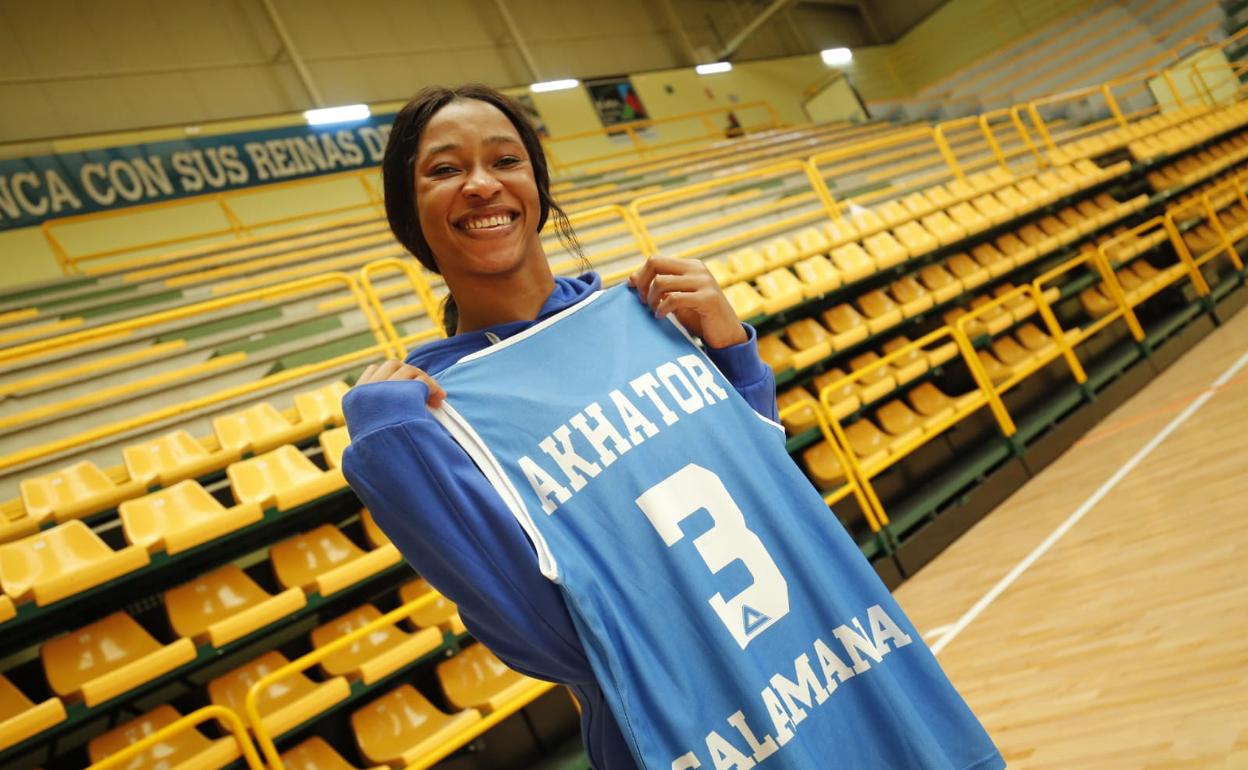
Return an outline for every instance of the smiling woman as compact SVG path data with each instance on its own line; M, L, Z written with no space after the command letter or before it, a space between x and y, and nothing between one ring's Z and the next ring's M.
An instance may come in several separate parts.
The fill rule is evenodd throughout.
M552 215L563 246L580 256L581 250L566 216L551 196L548 167L537 135L513 101L485 86L470 85L457 88L430 88L421 92L396 116L383 162L383 172L387 218L396 238L428 269L444 276L449 290L444 321L448 334L480 328L520 316L532 317L553 289L553 278L538 235ZM510 289L502 296L496 291L500 280L505 280Z

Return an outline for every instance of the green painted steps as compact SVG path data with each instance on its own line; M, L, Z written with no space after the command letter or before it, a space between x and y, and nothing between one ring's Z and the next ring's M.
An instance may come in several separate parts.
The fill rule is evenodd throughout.
M215 350L214 357L222 356L237 352L243 352L250 355L266 349L303 339L307 339L342 328L342 320L337 316L327 316L298 323L227 344ZM367 335L370 341L373 339L371 333Z
M170 290L168 291L152 293L115 303L97 306L86 310L73 312L73 315L89 320L122 312L141 308L152 305L175 301L184 297L182 290Z
M116 297L134 293L143 287L138 284L119 284L89 292L79 293L66 297L62 297L35 304L42 315L57 308L76 303Z
M156 338L156 343L161 343L180 339L188 341L196 340L263 322L280 319L283 315L282 309L275 306L239 314L200 324L190 327L169 332Z
M0 304L5 304L61 292L97 284L99 279L95 277L82 277L80 278L68 278L64 280L41 286L28 288L20 288L5 292L0 292Z

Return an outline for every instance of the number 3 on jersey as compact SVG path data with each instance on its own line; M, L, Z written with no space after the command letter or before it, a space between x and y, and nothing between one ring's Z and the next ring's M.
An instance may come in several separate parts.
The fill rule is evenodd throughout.
M742 649L790 611L787 582L761 541L746 525L742 513L718 475L696 464L689 464L652 487L635 500L669 549L685 536L679 525L684 519L705 508L712 520L713 526L692 542L713 575L735 561L741 561L751 575L752 584L727 600L718 592L707 601Z

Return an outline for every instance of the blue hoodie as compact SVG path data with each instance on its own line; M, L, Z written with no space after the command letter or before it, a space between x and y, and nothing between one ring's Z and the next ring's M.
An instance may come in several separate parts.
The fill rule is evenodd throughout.
M428 386L417 381L387 381L351 389L342 402L352 441L344 454L343 468L348 482L408 562L436 588L456 603L469 631L515 670L536 678L568 685L582 706L582 734L592 765L599 770L636 770L636 765L593 673L558 586L541 576L534 548L503 501L459 445L427 411ZM406 361L434 377L464 356L510 336L574 304L602 286L598 275L591 273L576 279L560 278L534 321L511 322L437 341L412 351ZM758 356L755 332L747 325L748 341L732 347L706 352L752 408L775 421L777 415L774 378Z

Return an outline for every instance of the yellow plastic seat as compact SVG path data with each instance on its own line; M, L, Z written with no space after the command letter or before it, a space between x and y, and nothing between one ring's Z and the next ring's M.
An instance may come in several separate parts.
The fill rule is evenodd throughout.
M1022 346L1037 356L1046 359L1056 350L1056 342L1031 322L1023 325L1015 332L1014 336Z
M837 457L833 447L826 441L821 441L803 451L802 455L803 463L812 481L819 490L829 490L839 487L845 483L846 477L844 467Z
M1019 294L1005 301L1003 305L1015 321L1020 321L1036 313L1036 304L1029 294ZM1013 284L1006 282L995 288L993 292L993 297L1002 297L1016 289Z
M472 708L453 714L445 714L432 705L425 696L410 685L403 684L351 714L351 723L360 751L371 762L388 764L399 769L413 763L435 746L481 720L481 713Z
M342 469L342 458L346 448L350 442L349 431L345 426L324 431L320 435L318 439L321 448L327 465L331 468Z
M758 338L759 357L776 373L792 368L795 352L781 339L779 334L771 334Z
M988 218L975 209L969 202L962 202L951 207L946 211L950 219L965 230L968 235L974 235L988 228L991 224Z
M793 367L800 370L832 354L832 338L826 329L813 319L806 318L795 322L786 327L785 334L795 351L792 358Z
M1078 213L1087 219L1090 224L1088 230L1094 229L1107 223L1115 217L1117 206L1114 206L1107 210L1102 208L1095 200L1085 200L1077 202L1075 208Z
M195 647L191 640L184 638L163 646L131 617L123 612L117 612L89 625L48 641L41 646L40 654L47 680L53 691L63 699L74 700L80 699L90 708L172 671L195 659Z
M890 438L876 427L871 421L863 417L846 426L845 431L846 437L854 454L858 459L860 465L867 474L871 474L887 457Z
M875 263L877 270L883 270L905 262L911 256L906 248L894 238L892 234L887 231L883 231L867 237L863 241L863 246Z
M826 234L815 227L808 227L794 234L793 240L799 252L809 255L824 254L833 246Z
M860 237L864 238L882 230L886 229L886 225L880 216L873 210L859 206L850 205L850 220Z
M795 261L799 255L798 251L792 241L784 237L778 237L764 244L762 248L762 254L767 264L772 267L784 267Z
M184 430L178 430L147 442L125 447L123 451L123 458L129 477L148 487L154 485L169 486L185 479L193 478L222 469L228 464L241 458L241 452L223 448L211 452L199 441Z
M848 219L834 219L824 224L824 233L827 238L829 248L834 249L842 245L856 240L860 237L857 228Z
M361 770L348 762L321 737L315 736L306 740L280 755L285 770ZM385 765L373 767L369 770L383 770Z
M436 674L448 701L458 709L475 709L483 713L489 713L508 703L543 691L548 685L512 670L482 644L476 643L466 647L452 657L439 663L436 667Z
M897 380L893 369L890 365L876 366L870 373L858 377L859 396L864 404L877 400L894 390L897 386ZM880 360L879 354L873 351L869 351L852 358L849 363L851 372L858 373Z
M786 268L780 267L758 276L755 282L764 300L766 313L775 314L800 304L805 298L805 290L794 274Z
M346 678L337 677L318 683L308 678L305 672L299 672L283 678L267 686L257 699L257 706L262 721L270 734L275 737L318 715L349 696L350 688ZM208 682L207 689L210 702L233 710L239 714L245 714L245 698L250 688L262 678L284 666L289 662L283 654L274 649L245 664Z
M907 394L907 399L911 407L924 418L925 425L929 425L949 418L955 412L955 402L931 382L926 382L917 386Z
M1037 255L1035 248L1027 245L1014 233L1006 233L994 240L994 244L998 251L1019 266L1033 260Z
M789 435L798 434L817 426L817 418L815 413L816 403L815 398L803 387L794 387L778 394L777 399L777 410L782 413L781 421ZM787 409L792 408L802 404L804 408L785 413Z
M279 446L300 440L320 431L321 425L292 424L280 411L267 402L261 402L238 412L217 417L212 420L214 433L222 447L245 453L259 454Z
M947 246L964 239L968 234L966 228L956 222L944 211L938 211L922 218L921 222L925 230L937 239L941 246Z
M326 524L275 545L270 549L270 560L279 583L285 588L297 587L307 591L315 591L322 596L328 596L400 562L401 557L397 549L391 544L366 552L361 549L332 524Z
M952 328L956 328L961 321L962 317L968 315L966 308L956 307L943 314L943 319L946 325ZM988 332L985 325L977 319L972 319L965 324L965 330L968 336L973 339Z
M1097 224L1094 220L1090 220L1086 217L1075 207L1065 207L1058 212L1057 216L1059 221L1063 223L1068 229L1073 231L1077 234L1083 234L1094 228Z
M0 624L1 624L16 617L16 610L15 605L11 597L0 594Z
M902 313L899 307L882 291L877 289L865 293L856 300L856 305L866 320L869 333L874 334L902 322Z
M832 251L830 257L833 263L840 272L844 283L849 284L873 274L876 270L876 264L869 254L857 243L849 243L836 248Z
M984 326L989 334L996 335L1008 328L1013 322L1013 317L1006 308L1001 305L997 305L992 308L979 314L978 319ZM972 310L978 309L991 302L991 298L987 296L980 296L973 299L970 304Z
M899 384L905 384L926 372L929 368L928 359L922 350L916 348L892 360L890 365L896 373L896 377ZM900 336L884 343L881 349L885 355L895 353L912 343L906 336Z
M196 481L186 480L151 494L124 502L119 507L120 518L127 541L152 553L160 551L176 554L256 523L264 517L261 507L254 503L240 503L228 509L219 502Z
M1007 257L1003 254L991 243L981 243L972 248L971 255L976 261L989 272L990 277L998 277L1012 270L1015 266L1014 260Z
M960 179L955 179L946 183L945 187L953 199L953 203L944 207L946 209L960 201L966 201L979 194L979 191L967 181Z
M1012 185L1008 185L996 191L995 195L998 201L1010 211L1015 218L1030 212L1037 206L1016 187Z
M432 593L438 595L437 599L410 616L408 623L412 628L439 628L457 636L466 633L466 629L454 603L440 594L424 578L418 578L400 586L399 598L404 605Z
M758 249L751 247L736 251L728 255L726 262L738 279L749 279L764 272L768 269L765 259Z
M922 190L924 197L932 204L932 213L936 211L945 209L957 202L958 200L945 186L939 185Z
M391 543L389 539L376 523L374 518L368 509L361 509L360 516L361 522L367 541L374 549L382 547Z
M324 472L292 445L287 444L271 451L227 466L227 474L236 500L240 503L253 503L265 509L274 507L281 511L287 510L345 488L346 484L341 469L332 468Z
M936 208L936 206L929 197L925 196L922 192L917 191L909 194L903 197L900 202L903 207L907 210L912 218L919 218L933 212Z
M959 355L957 344L953 340L949 340L934 347L925 349L925 353L929 366L934 368L950 361Z
M425 628L412 633L407 633L392 625L386 625L356 640L345 648L331 654L320 662L320 667L327 676L343 676L371 684L441 646L444 637L438 628ZM313 647L321 648L381 617L382 613L373 605L365 604L314 629L310 634Z
M945 303L962 293L963 289L961 281L954 277L942 263L924 266L919 272L919 278L924 287L932 294L935 303Z
M731 268L722 259L716 258L704 260L704 264L712 276L721 287L726 287L736 280Z
M987 350L976 351L979 360L991 382L995 385L1003 382L1012 376L1010 368L1001 363L992 353Z
M1018 238L1028 246L1033 248L1037 256L1046 254L1060 245L1056 237L1050 236L1035 223L1031 223L1024 226L1017 231Z
M83 461L66 468L38 477L22 480L19 486L24 508L28 516L40 523L50 518L60 522L81 518L112 508L124 500L143 494L147 488L145 483L135 480L117 483L92 462Z
M907 208L902 205L899 201L893 200L884 203L876 207L876 213L883 222L886 228L892 228L903 222L910 220L913 216Z
M5 595L19 604L33 599L37 605L43 606L108 582L119 576L144 567L149 563L148 551L134 545L115 552L81 521L69 521L20 540L0 545L0 585Z
M934 250L941 245L939 239L926 230L919 222L910 221L899 226L894 231L897 238L912 257L917 257Z
M841 285L841 276L828 257L821 255L816 255L795 263L794 270L803 287L807 298L815 298L835 289Z
M1039 173L1035 178L1039 184L1055 193L1055 198L1063 197L1071 194L1077 190L1076 185L1070 181L1063 178L1053 171L1047 171Z
M960 253L951 256L946 263L949 270L961 284L965 290L970 290L986 282L989 278L989 272L964 253Z
M1079 296L1082 307L1092 318L1098 318L1117 310L1117 303L1105 294L1100 283L1082 291Z
M60 699L54 697L37 704L33 702L4 675L0 673L0 752L38 734L66 719L66 711Z
M239 757L239 745L231 736L210 740L194 727L167 736L133 758L123 766L129 770L201 770L224 767ZM170 705L165 704L92 739L88 744L88 754L92 764L98 763L180 719L183 715Z
M924 312L932 308L935 302L934 298L912 274L906 274L889 285L889 293L901 309L903 315L908 318Z
M190 582L168 590L164 593L164 605L173 631L181 637L193 639L197 645L207 643L220 648L277 621L306 606L306 596L297 586L271 595L259 586L238 565L228 564L215 570L200 575Z
M1001 224L1015 217L1014 212L1005 206L992 194L988 193L972 199L970 204L994 225Z
M1000 185L995 179L986 172L981 171L973 173L967 176L966 181L978 194L982 194L990 192Z
M1016 186L1020 193L1025 196L1031 201L1034 209L1052 202L1059 196L1054 191L1050 190L1043 186L1034 178L1026 178L1018 182Z
M889 436L889 451L896 453L905 445L913 442L922 436L924 428L924 422L902 399L895 399L885 404L875 411L875 419Z
M866 321L856 308L848 304L840 304L824 312L821 316L825 326L830 330L833 336L833 349L842 350L866 339L869 333Z
M834 368L815 377L814 382L816 394L821 401L826 395L829 406L828 412L831 417L838 420L846 418L860 407L862 403L856 383L850 381L838 386L837 383L845 378L846 374L841 368Z
M294 405L301 424L315 425L321 428L344 425L345 421L341 401L350 387L343 381L336 381L316 390L295 394Z
M1033 353L1021 345L1011 337L1006 336L994 341L992 345L992 351L995 357L1004 365L1012 368L1016 368L1026 364L1034 357Z
M725 297L738 317L743 320L751 319L765 314L765 301L751 283L742 281L728 286L724 289Z

